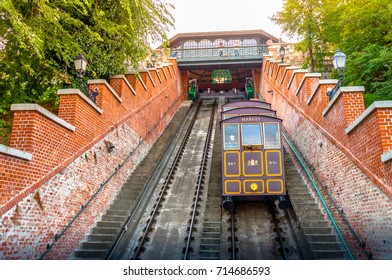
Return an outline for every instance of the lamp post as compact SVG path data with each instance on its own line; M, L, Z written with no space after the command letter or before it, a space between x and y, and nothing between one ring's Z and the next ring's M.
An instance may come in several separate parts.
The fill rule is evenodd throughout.
M87 93L91 101L94 101L92 102L96 103L96 98L98 94L98 88L96 87L93 92L84 82L83 80L83 76L86 70L87 64L88 64L87 61L83 55L84 54L79 53L79 54L74 60L75 69L78 74L79 83L80 83L83 88Z
M338 71L339 78L338 82L332 90L328 90L327 95L328 95L330 100L333 98L337 91L340 87L342 83L343 77L344 76L343 73L345 68L346 62L346 55L338 49L337 50L332 60L334 68Z
M282 63L283 63L285 55L285 49L282 45L279 50L279 55L281 58Z
M157 55L154 51L151 56L152 66L155 67L157 60Z

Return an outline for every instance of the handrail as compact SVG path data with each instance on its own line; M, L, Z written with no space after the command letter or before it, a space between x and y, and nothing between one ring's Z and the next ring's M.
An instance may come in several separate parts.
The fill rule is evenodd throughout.
M104 187L112 178L124 165L134 154L138 149L146 140L148 136L157 126L174 106L182 96L180 95L168 108L165 112L160 118L151 128L146 134L144 138L141 139L138 144L134 149L130 151L129 155L116 167L114 172L104 181L96 191L85 204L82 205L81 208L75 215L72 219L59 234L55 234L54 240L51 244L47 244L46 249L41 255L39 259L42 260L49 252L55 244L65 233L71 226L74 222L83 212L86 208L94 199L98 194Z
M295 145L293 140L291 139L290 139L292 146L297 150L303 161L309 168L317 180L319 184L323 189L324 190L339 214L356 240L358 244L361 248L365 248L366 246L366 242L362 240L362 239L351 225L344 214L331 195L327 188L321 181L319 177L316 173L312 165L308 163L304 156L303 155L299 150L299 148ZM367 251L365 251L366 256L367 255L368 259L372 259L372 253ZM291 138L290 137L286 135L287 138Z
M352 253L345 240L332 214L329 209L329 208L321 194L317 186L317 185L313 179L304 163L293 146L291 142L283 132L282 133L282 134L287 143L299 162L306 173L313 186L319 197L323 205L326 210L329 217L338 235L342 242L344 247L349 255L350 259L354 260L355 258Z
M201 58L214 58L227 59L228 57L235 58L242 58L247 57L260 56L268 54L268 45L257 45L253 46L221 46L223 47L216 46L204 48L172 48L172 55L178 59Z

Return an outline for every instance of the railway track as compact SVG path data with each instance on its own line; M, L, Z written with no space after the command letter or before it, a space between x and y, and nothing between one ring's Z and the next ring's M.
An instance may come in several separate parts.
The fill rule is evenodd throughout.
M125 252L121 258L126 259L178 259L192 257L194 253L191 244L195 238L193 234L198 223L198 219L200 202L204 200L203 188L208 160L212 126L215 103L205 102L200 107L193 120L171 163L168 171L159 181L157 192L152 198L153 203L147 207L146 214L126 246ZM192 211L190 215L189 207Z
M230 259L236 260L279 259L302 259L298 253L293 225L287 212L280 210L271 203L249 202L237 203L235 209L232 213L222 210L221 203L221 136L219 132L219 114L215 112L215 100L210 100L196 106L193 116L183 122L189 122L174 142L171 155L166 157L165 169L153 175L156 186L145 207L142 202L140 209L134 212L141 212L141 218L136 220L137 224L132 226L133 230L127 234L119 244L118 249L113 258L118 259L201 259L213 260ZM210 140L214 137L213 146Z

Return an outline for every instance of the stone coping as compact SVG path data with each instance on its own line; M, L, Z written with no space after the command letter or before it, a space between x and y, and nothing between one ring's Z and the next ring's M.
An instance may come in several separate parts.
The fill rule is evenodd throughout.
M96 79L92 80L89 80L88 82L89 86L91 84L104 84L109 90L117 100L121 103L122 103L122 100L115 91L108 83L105 79Z
M61 89L59 90L58 91L58 95L70 95L75 94L79 96L93 108L99 113L102 114L103 112L104 111L100 108L93 102L84 94L78 89Z
M306 78L321 78L321 73L305 73L305 74L300 83L300 85L299 85L295 95L297 96L299 93L301 89L305 82Z
M353 130L367 117L376 109L379 108L392 108L392 99L391 101L387 100L388 101L376 101L371 104L355 121L346 128L345 132L348 134Z
M350 86L348 87L340 87L332 99L324 110L322 114L323 116L327 116L326 115L330 109L331 109L338 98L343 92L357 92L361 91L364 92L365 90L364 86Z
M75 127L64 120L42 107L37 104L12 104L11 107L11 111L36 111L53 121L67 129L71 131L75 131Z
M28 160L28 161L32 160L32 154L13 148L0 144L0 153L19 158L24 160Z
M134 89L128 81L125 76L126 75L115 75L109 78L114 79L123 79L126 84L130 89L134 95L136 95L136 91Z
M323 80L319 80L319 81L318 85L314 88L308 100L307 104L310 105L310 104L318 90L318 88L322 85L337 85L335 84L339 81L336 79L325 79Z

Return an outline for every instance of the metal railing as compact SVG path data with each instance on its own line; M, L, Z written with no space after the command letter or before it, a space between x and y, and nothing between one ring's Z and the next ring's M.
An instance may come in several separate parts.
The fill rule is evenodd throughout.
M204 59L223 60L230 59L241 59L248 58L261 57L265 54L268 54L268 45L260 45L258 46L253 46L231 47L226 46L222 47L201 48L197 48L171 49L172 57L176 57L179 61L183 60Z
M295 144L293 140L289 137L287 133L283 133L283 136L286 142L292 151L308 177L312 184L328 214L341 240L351 259L354 259L354 257L339 229L318 187L321 186L338 213L361 248L365 248L366 244L357 233L348 221L340 207L336 203L324 184L323 184L318 176L315 172L314 168L308 163L303 155ZM372 253L368 251L364 251L368 259L372 259ZM318 185L313 178L314 176L318 182ZM313 176L310 174L309 170L312 172Z

